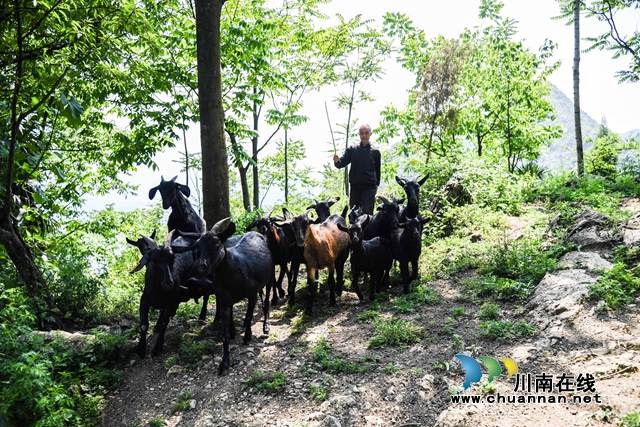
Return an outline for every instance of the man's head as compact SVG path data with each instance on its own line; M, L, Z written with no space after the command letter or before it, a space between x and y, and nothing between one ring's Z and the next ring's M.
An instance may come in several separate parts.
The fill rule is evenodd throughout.
M368 145L369 143L370 137L372 133L371 127L367 124L364 124L360 126L359 131L359 136L362 144L364 145Z

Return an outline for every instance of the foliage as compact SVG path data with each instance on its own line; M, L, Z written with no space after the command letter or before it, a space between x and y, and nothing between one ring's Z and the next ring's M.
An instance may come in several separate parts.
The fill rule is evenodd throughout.
M415 309L424 305L437 305L441 300L441 296L434 290L424 285L419 285L410 293L399 297L394 300L391 305L392 309L398 313L410 313L415 311Z
M356 363L349 363L344 359L342 359L331 353L331 348L329 343L325 337L320 337L312 350L314 362L319 364L322 370L334 372L343 372L348 374L353 373L362 373L371 370L377 362L377 358L366 355L360 358L360 360Z
M519 281L507 278L501 278L489 275L465 282L465 287L476 297L481 299L486 298L493 298L497 300L507 301L512 300L525 300L533 291L532 283Z
M603 301L608 308L616 310L621 308L633 302L634 298L640 293L640 278L636 269L630 270L628 264L621 262L616 262L611 270L608 271L593 284L589 287L589 295L591 299Z
M391 318L384 320L380 320L375 323L375 336L369 340L368 346L371 348L378 348L390 346L406 346L404 345L420 342L424 333L424 329L410 322L396 318Z
M640 427L640 411L636 411L636 412L626 414L622 419L620 425L624 427Z
M510 321L488 321L478 325L482 330L480 335L486 338L496 340L501 340L521 338L526 338L535 335L536 329L534 326L530 325L523 321L514 323Z
M500 310L498 306L494 304L489 302L482 303L482 305L478 314L478 318L481 320L496 320L500 314Z
M94 331L94 338L79 349L69 347L61 338L46 344L41 337L34 333L35 319L28 305L29 301L18 289L2 289L0 293L0 317L1 323L0 346L3 350L3 361L0 365L0 376L5 379L0 387L0 414L12 425L61 426L78 426L91 425L100 414L104 397L107 392L119 386L123 380L122 372L116 369L122 367L128 355L125 338Z
M367 310L361 314L357 315L357 320L360 322L372 323L376 321L380 316L381 315L377 312L372 310Z
M619 155L622 151L623 147L620 141L620 137L615 133L607 131L603 132L601 128L601 134L598 135L591 150L585 154L585 172L591 174L611 179L615 179L618 174L617 168Z
M182 412L186 411L189 407L189 401L192 397L193 396L193 392L184 392L180 394L180 395L177 402L173 404L172 408L174 412Z
M261 371L256 371L252 376L243 382L243 389L250 388L254 388L258 390L276 392L281 390L285 386L286 377L284 373L280 372L276 372L272 374L266 374Z

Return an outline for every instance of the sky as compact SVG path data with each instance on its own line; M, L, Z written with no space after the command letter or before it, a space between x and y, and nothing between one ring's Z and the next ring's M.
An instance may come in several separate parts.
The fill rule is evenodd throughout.
M582 109L599 123L604 115L609 128L620 133L640 128L640 83L618 83L614 75L617 70L628 69L629 57L613 59L610 51L594 51L581 54L580 71L581 85L580 100ZM458 37L466 28L487 25L478 16L480 0L396 0L392 2L376 0L335 0L321 9L336 23L336 12L348 19L362 13L362 18L373 20L372 24L381 26L385 12L400 12L410 17L416 27L423 29L428 39L440 34L448 38ZM516 20L518 32L513 39L523 41L524 45L536 52L547 38L558 44L553 60L561 60L561 67L550 76L550 81L573 100L573 26L566 26L566 20L551 20L560 13L556 0L503 0L505 4L500 15ZM328 104L334 131L338 122L346 122L346 110L338 110L333 102L340 88L327 87L319 92L311 92L303 98L304 106L301 113L310 117L308 122L290 132L289 138L305 140L307 152L306 166L319 172L325 163L331 163L331 137L326 117L324 102ZM87 197L86 210L101 209L108 203L115 203L119 211L149 206L148 189L159 184L161 173L166 180L178 175L178 182L185 183L184 173L180 174L180 167L175 161L183 149L183 141L178 141L176 148L166 150L154 159L161 170L155 172L141 166L127 181L140 185L139 194L126 196L112 195L101 197ZM375 102L358 105L354 112L359 124L366 123L376 129L379 119L379 111L391 103L401 108L407 100L407 93L414 81L414 76L399 66L392 57L384 63L385 74L379 82L365 84L363 89L374 96ZM617 17L617 23L622 34L630 34L640 27L640 10L630 10ZM584 18L580 20L582 37L602 34L607 27L593 18ZM190 152L200 152L199 125L194 125L187 134L187 143ZM266 206L275 203L280 196L274 192L265 199ZM581 49L588 47L588 42L582 41ZM375 132L371 139L375 145Z

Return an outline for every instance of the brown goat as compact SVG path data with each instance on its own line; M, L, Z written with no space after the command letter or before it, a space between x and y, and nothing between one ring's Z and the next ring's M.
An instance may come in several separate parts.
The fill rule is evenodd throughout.
M313 224L314 220L308 217L308 211L290 220L296 238L296 242L299 247L304 247L304 257L307 264L307 285L309 296L305 313L311 315L313 302L317 293L316 272L323 269L328 269L328 282L330 293L330 306L336 306L336 295L341 296L344 280L344 264L348 258L350 242L348 234L338 230L337 223L346 226L345 219L338 215L332 215L319 225ZM337 275L337 290L334 278L334 269Z

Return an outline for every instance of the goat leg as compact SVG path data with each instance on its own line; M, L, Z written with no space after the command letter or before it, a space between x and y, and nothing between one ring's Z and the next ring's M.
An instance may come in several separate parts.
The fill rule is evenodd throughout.
M140 339L138 345L137 353L140 358L144 359L146 352L146 337L149 327L148 314L150 306L147 303L143 302L144 296L141 299L139 311L140 315Z
M352 267L352 287L354 291L357 295L360 301L363 301L363 295L359 288L358 279L359 281L359 276L360 272L357 269L353 268L353 264Z
M243 343L246 345L251 341L252 337L251 325L253 317L255 307L257 300L257 295L253 295L248 298L248 303L247 310L244 321L244 328L245 330L243 339ZM269 304L268 292L265 301L265 305Z
M330 294L330 306L333 306L332 307L336 305L336 291L335 293L336 284L334 274L334 269L330 267L329 269L328 276L328 282Z
M305 312L308 316L312 315L312 308L314 300L316 295L317 289L317 285L315 279L315 274L316 272L314 268L307 266L307 281L308 297L307 306Z
M404 260L400 261L400 266L401 274L403 281L403 290L404 294L408 294L409 292L410 276L408 269L409 269L408 261Z
M161 352L163 348L164 338L165 333L170 319L169 318L171 312L175 313L175 310L169 310L169 308L164 308L161 312L157 322L154 328L154 331L157 335L156 342L152 351L151 356L154 357L158 356Z
M206 320L207 310L209 296L210 295L206 294L204 295L203 296L203 301L201 311L199 315L199 320L204 321Z
M288 279L288 294L289 296L288 305L292 307L295 303L295 290L297 283L298 275L299 271L300 263L296 261L291 261L291 271L290 275Z
M223 356L218 371L219 375L225 375L228 371L230 363L229 349L230 335L230 319L232 319L232 311L229 305L225 304L219 304L218 306L222 312L221 315L222 324L223 346Z

